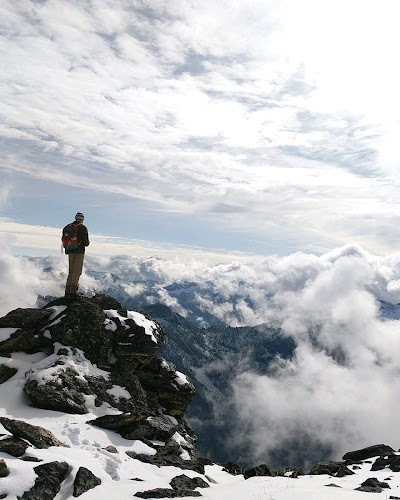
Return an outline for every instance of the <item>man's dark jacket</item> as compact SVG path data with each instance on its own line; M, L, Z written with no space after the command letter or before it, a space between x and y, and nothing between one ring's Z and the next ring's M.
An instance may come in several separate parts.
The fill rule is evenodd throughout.
M70 250L69 249L68 254L72 253L77 254L84 254L85 252L85 247L89 246L90 243L89 238L88 231L87 227L83 224L76 221L75 221L71 223L79 228L78 229L78 239L79 245L78 249L74 250Z

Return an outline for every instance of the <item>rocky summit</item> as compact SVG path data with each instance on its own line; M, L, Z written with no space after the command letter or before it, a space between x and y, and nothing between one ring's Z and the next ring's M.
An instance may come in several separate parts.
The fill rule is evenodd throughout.
M0 496L9 500L59 500L83 496L88 499L104 500L113 495L118 499L139 498L184 498L200 496L214 500L226 499L239 500L263 498L308 500L314 498L362 498L374 492L376 498L400 498L400 454L385 444L374 445L346 453L341 461L332 461L316 464L307 471L286 464L275 471L265 463L245 470L238 464L230 462L220 465L196 456L197 439L185 417L189 404L196 392L192 383L168 361L159 356L159 352L166 340L163 328L146 313L128 310L113 298L105 295L97 295L91 298L81 297L75 300L59 298L40 308L16 309L0 319Z

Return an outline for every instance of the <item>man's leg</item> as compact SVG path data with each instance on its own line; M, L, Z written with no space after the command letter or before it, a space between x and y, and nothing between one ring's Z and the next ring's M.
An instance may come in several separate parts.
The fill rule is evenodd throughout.
M83 267L84 258L84 254L70 254L71 259L70 262L70 267L71 271L70 272L71 276L69 286L70 284L70 294L76 295L78 290L79 283L79 279L82 273Z

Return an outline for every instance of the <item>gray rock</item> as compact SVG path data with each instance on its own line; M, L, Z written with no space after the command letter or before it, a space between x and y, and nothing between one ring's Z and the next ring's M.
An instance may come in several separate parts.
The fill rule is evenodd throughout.
M355 474L354 472L345 465L343 464L337 472L336 471L335 477L344 477L346 476Z
M244 472L244 478L247 479L251 477L260 476L273 476L273 474L269 468L266 464L262 464L258 466L253 468L247 469Z
M35 481L34 485L30 490L25 492L21 498L23 500L52 500L60 490L61 484L69 473L69 465L65 462L50 462L36 467L35 466L34 470L38 477Z
M204 465L198 462L194 454L192 455L190 460L185 460L180 457L182 449L175 441L171 440L164 445L157 448L157 452L155 455L137 454L135 452L127 451L126 453L129 457L148 463L159 466L176 466L182 469L193 470L204 475Z
M18 370L16 368L10 367L6 365L1 364L0 367L0 384L2 384L11 378L12 376L16 374Z
M15 437L24 439L32 444L37 448L44 449L54 446L68 447L60 441L49 431L42 427L29 424L25 422L4 417L0 417L0 424Z
M377 456L387 455L392 453L395 451L391 447L384 444L379 444L346 453L342 459L352 463L357 461L364 460Z
M344 463L342 462L329 461L327 462L322 462L318 464L311 468L309 474L312 475L321 475L325 474L329 475L334 476L340 471L342 470Z
M378 478L369 478L363 482L360 487L356 488L357 491L362 491L367 492L378 493L382 492L384 488L389 488L390 490L390 486L385 482L381 482L376 479Z
M74 488L73 496L77 497L88 491L101 484L101 480L96 476L88 469L84 467L80 467L76 475L73 486Z
M60 483L63 482L69 473L69 464L66 462L61 462L55 461L53 462L45 463L45 464L34 467L35 473L40 477L46 477L51 476L59 480Z
M227 472L230 474L234 475L238 475L243 474L244 470L240 465L232 462L228 462L224 464L221 464L223 468L223 471ZM209 464L207 463L207 465L211 465Z
M8 454L15 457L21 457L29 446L29 444L22 440L14 437L11 437L0 440L0 451Z
M200 477L191 478L183 474L173 478L170 482L171 487L175 490L179 491L184 490L184 491L189 490L193 490L196 488L208 488L209 484Z
M140 439L159 440L164 441L168 440L178 429L178 425L174 424L166 415L161 415L156 417L149 417L145 420L143 420L132 430L124 433L124 438L133 440Z
M170 489L164 488L158 488L141 492L137 492L134 496L141 498L147 499L156 498L169 498L190 497L197 497L201 496L201 493L196 491L191 490L183 491L178 491Z
M38 477L35 481L34 486L28 491L24 492L20 500L52 500L57 494L60 490L60 482L56 478L50 477Z
M300 476L304 475L304 473L302 469L298 467L292 466L288 466L286 467L282 467L276 470L275 473L276 476L286 476L292 478L296 478ZM287 474L290 473L289 475Z
M7 477L10 473L10 472L5 461L2 459L0 459L0 478L5 477Z

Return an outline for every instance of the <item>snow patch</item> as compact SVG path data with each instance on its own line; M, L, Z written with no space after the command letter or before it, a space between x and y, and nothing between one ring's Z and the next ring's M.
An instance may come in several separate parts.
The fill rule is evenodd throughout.
M122 387L118 385L113 385L113 387L112 388L107 390L106 392L110 395L118 402L119 402L120 398L129 399L131 399L131 394L127 391L125 387Z
M27 380L34 380L40 385L56 380L58 378L59 374L65 372L69 368L75 372L78 379L86 383L85 375L95 377L101 376L107 381L109 377L109 373L100 369L85 358L83 351L75 348L73 352L70 347L64 346L56 342L54 345L56 353L59 348L68 349L68 355L61 355L53 354L35 364L27 374ZM61 365L60 364L53 366L55 362L61 360L65 363Z
M52 306L45 309L52 310L53 310L53 312L49 318L49 321L51 321L55 318L65 310L67 309L67 306L63 305L58 305L60 306Z
M109 321L111 321L111 318L118 318L121 323L127 330L131 327L125 323L127 319L131 319L139 326L144 328L145 334L149 336L153 342L157 344L157 341L154 333L157 329L157 326L155 322L147 319L144 315L135 311L128 311L126 318L120 315L116 310L111 309L109 310L104 310L104 312L108 317ZM115 325L115 330L110 323L106 323L107 320L103 323L106 324L106 328L113 331L117 330Z
M176 373L175 382L179 385L188 385L189 383L189 381L186 376L182 373L178 371L174 372Z

